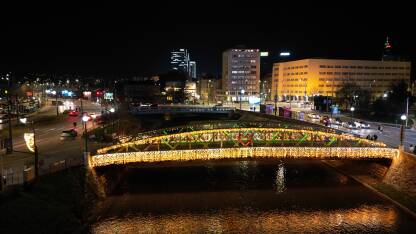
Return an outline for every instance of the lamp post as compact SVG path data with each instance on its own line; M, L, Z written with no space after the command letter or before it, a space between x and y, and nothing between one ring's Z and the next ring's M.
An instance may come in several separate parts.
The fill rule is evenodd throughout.
M404 114L402 114L400 118L401 118L402 122L402 124L400 130L400 146L403 146L404 136L405 138L404 134L405 136L404 132L405 134L404 129L404 125L407 119L407 116Z
M351 113L351 123L353 120L353 114L355 110L355 107L352 106L350 109Z
M242 110L242 95L244 95L245 91L243 88L240 92L240 110Z
M84 148L84 153L87 154L88 152L88 136L87 127L87 123L89 120L89 116L85 115L82 118L82 120L84 128L84 135L85 139Z
M27 118L25 117L21 118L19 118L19 120L21 123L26 125L26 124L30 123L32 126L33 138L34 148L33 148L35 159L35 179L37 179L39 175L39 159L38 150L36 142L36 136L34 124L34 121L28 122Z

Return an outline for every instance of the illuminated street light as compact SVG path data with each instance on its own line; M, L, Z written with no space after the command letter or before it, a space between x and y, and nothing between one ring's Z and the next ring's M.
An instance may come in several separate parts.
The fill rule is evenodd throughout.
M400 117L403 122L402 123L400 130L400 145L403 146L403 143L405 135L404 128L404 124L407 118L408 117L404 114L402 114L401 117Z
M110 111L112 113L116 112L115 111L115 109L114 108L110 108L109 112Z
M27 122L27 118L25 117L23 118L21 118L19 119L22 124L26 124Z
M383 98L387 98L388 96L387 92L386 94L385 92L383 95Z
M353 120L353 114L355 110L355 107L352 106L350 109L351 113L351 123Z
M82 118L82 120L85 124L89 119L90 118L86 115L85 114Z
M243 88L240 92L240 111L242 108L242 95L244 95L245 91Z
M84 134L85 142L84 147L85 145L84 154L84 165L87 165L87 161L86 161L88 157L88 139L87 124L88 120L89 122L90 117L86 115L85 114L82 118L82 120L84 128Z

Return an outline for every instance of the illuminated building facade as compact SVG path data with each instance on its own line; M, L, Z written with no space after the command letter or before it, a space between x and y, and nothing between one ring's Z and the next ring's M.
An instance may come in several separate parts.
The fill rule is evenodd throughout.
M222 88L225 93L227 101L239 101L241 96L241 101L248 101L250 97L259 97L260 91L260 51L257 49L229 49L223 53L222 80Z
M196 72L196 62L194 61L190 61L189 64L189 75L191 78L195 78L197 77Z
M171 67L173 70L177 70L182 71L186 73L188 73L189 69L189 60L190 62L189 55L187 49L178 49L180 50L175 50L171 52Z
M354 83L365 89L367 89L376 97L380 96L387 92L392 84L403 80L409 83L410 79L410 70L411 62L391 61L348 60L324 59L305 59L303 60L275 63L273 67L272 90L272 96L277 95L279 100L284 100L307 101L310 97L319 95L335 97L338 90L346 83Z
M172 70L176 70L184 72L189 78L196 78L196 62L190 60L190 55L187 49L181 49L177 50L171 51L171 62L170 62Z

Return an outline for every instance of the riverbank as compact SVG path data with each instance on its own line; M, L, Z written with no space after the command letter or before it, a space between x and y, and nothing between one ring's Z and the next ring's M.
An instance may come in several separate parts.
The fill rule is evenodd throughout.
M0 195L0 225L2 233L85 233L88 228L88 221L95 209L94 208L96 202L102 198L103 194L98 187L93 174L87 172L81 167L77 167L40 177L35 184L18 187Z
M341 173L350 177L378 194L383 197L389 200L398 206L411 215L416 218L416 197L413 196L405 192L400 191L391 185L387 184L383 180L389 168L386 162L369 162L361 161L339 160L322 160L325 164L333 168Z

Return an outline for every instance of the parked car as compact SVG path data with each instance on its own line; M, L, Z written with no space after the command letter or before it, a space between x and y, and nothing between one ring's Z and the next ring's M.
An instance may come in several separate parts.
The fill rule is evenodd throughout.
M360 128L365 129L369 129L370 128L370 124L364 121L360 121L359 124L360 122Z
M333 121L333 124L339 125L343 125L341 124L343 123L339 117L335 118L335 121Z
M357 125L353 122L349 121L350 122L344 122L343 121L342 126L350 129L357 129Z

